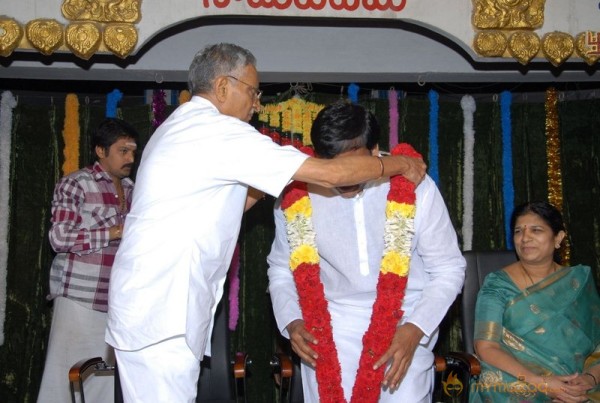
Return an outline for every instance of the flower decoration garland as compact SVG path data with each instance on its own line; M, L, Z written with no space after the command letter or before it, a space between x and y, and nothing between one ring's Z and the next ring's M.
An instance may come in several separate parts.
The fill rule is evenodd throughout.
M4 324L6 315L7 285L8 242L9 226L10 180L10 158L12 138L13 109L17 106L17 101L10 91L3 91L0 103L0 346L4 344Z
M258 115L258 120L264 124L269 126L272 130L263 130L263 134L269 134L273 140L283 145L292 144L295 139L299 146L304 145L306 146L311 145L310 138L310 132L312 127L312 123L317 114L324 108L324 105L308 102L298 97L294 97L286 101L280 103L263 105ZM281 136L276 130L289 134L287 137ZM293 137L301 134L301 140Z
M107 95L106 108L105 116L108 118L117 118L117 111L118 103L122 100L123 94L119 89L115 89Z
M166 94L164 90L153 90L152 113L152 127L155 129L163 123L166 118L167 114L166 110L167 106L166 99Z
M239 277L240 269L240 246L238 242L235 247L229 271L228 270L229 290L228 298L229 300L229 317L228 324L229 330L233 331L236 329L239 317L239 299L240 281Z
M79 112L79 103L77 95L73 94L67 94L65 102L65 117L63 133L64 143L64 157L65 159L62 167L63 171L63 175L67 175L79 169L79 151L80 135Z
M471 95L464 95L461 100L461 105L463 112L464 160L463 175L464 179L463 184L463 221L462 225L463 245L463 251L472 250L473 228L474 196L474 155L475 133L473 127L473 116L476 109L476 105L474 99Z
M510 220L514 207L513 163L512 154L512 121L511 116L512 94L508 91L501 92L501 117L502 139L503 152L502 155L503 177L503 193L504 215L505 240L507 249L513 249L513 240L510 228Z
M558 93L556 89L551 87L546 92L545 109L546 117L545 122L546 144L547 170L548 180L548 201L561 211L563 206L563 193L562 180L561 157L560 136L558 114ZM569 237L566 237L561 250L562 263L568 265L570 262L570 248Z
M393 149L394 147L398 145L398 139L399 135L398 130L399 115L398 108L398 94L396 90L392 89L388 91L389 113L389 150Z
M433 90L429 90L428 97L430 102L429 119L429 174L436 184L439 186L439 164L438 160L439 154L438 133L439 129L439 94Z
M403 315L402 307L410 264L410 250L414 233L415 199L415 185L402 176L395 176L390 179L390 189L387 196L384 247L377 287L377 293L369 326L363 337L363 346L351 401L363 403L378 402L385 366L373 371L373 365L389 347L397 326ZM320 280L320 260L316 243L316 235L312 221L312 208L306 183L294 182L285 189L281 204L286 220L287 236L290 248L290 268L293 274L306 327L320 342L313 347L318 354L316 369L320 403L336 403L345 402L341 381L341 369L333 336L331 321L323 286ZM410 146L402 142L392 150L392 155L421 156ZM303 148L305 152L312 156L312 149Z

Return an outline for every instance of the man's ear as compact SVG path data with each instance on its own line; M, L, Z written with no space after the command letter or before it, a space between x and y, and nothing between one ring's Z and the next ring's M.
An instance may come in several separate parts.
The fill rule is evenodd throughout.
M95 148L95 152L97 157L99 160L105 158L106 158L106 153L104 148L100 146L96 146Z
M214 84L215 88L215 96L218 101L222 103L226 101L228 94L229 89L230 91L229 85L229 81L227 77L225 76L221 76L216 79Z

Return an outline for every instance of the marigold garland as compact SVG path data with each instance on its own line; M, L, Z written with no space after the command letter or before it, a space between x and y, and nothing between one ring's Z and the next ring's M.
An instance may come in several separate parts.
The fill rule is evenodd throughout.
M191 99L191 93L187 90L182 90L179 94L178 101L179 105L183 104L187 102Z
M79 162L80 148L79 144L80 140L79 107L78 97L74 94L67 94L65 102L65 117L63 133L64 143L64 148L63 152L65 160L62 167L63 175L67 175L79 169Z
M562 181L561 158L559 129L558 112L558 94L556 88L549 88L546 92L545 108L546 116L545 122L546 136L546 153L547 159L548 189L548 201L561 211L563 206L563 192ZM562 263L568 265L570 261L570 245L566 236L564 244L561 250Z
M289 133L291 141L295 134L302 134L302 144L306 146L311 145L310 136L313 121L315 117L324 107L324 105L314 103L306 101L298 97L294 97L286 101L280 103L263 105L258 115L258 120L273 129L277 129Z
M384 238L384 248L377 287L377 295L373 308L370 324L363 337L363 346L351 401L363 403L378 402L385 366L373 371L373 365L389 347L397 326L403 315L402 307L410 264L410 253L412 238L414 234L415 196L415 185L402 176L395 176L390 179L390 188L387 198ZM320 403L336 403L345 402L341 381L341 369L334 340L330 317L320 277L320 262L312 220L312 209L306 183L292 182L284 192L281 205L285 215L287 235L290 248L290 268L293 274L306 327L320 342L313 347L318 354L316 370ZM393 155L421 156L410 146L402 142L391 151ZM312 149L302 150L312 155Z

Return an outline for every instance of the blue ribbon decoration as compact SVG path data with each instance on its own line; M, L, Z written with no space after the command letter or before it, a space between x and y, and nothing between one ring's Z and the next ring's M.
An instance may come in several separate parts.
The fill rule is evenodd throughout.
M357 84L353 83L350 83L348 87L348 95L351 102L355 104L358 103L358 93L360 89L360 88Z
M428 96L430 104L429 121L429 160L428 162L429 166L428 173L435 183L439 186L439 166L438 159L439 153L438 136L439 128L438 124L439 118L439 94L433 90L429 90Z
M513 243L512 234L510 230L510 220L514 207L513 159L512 158L512 130L511 113L512 95L509 90L501 92L501 115L502 145L503 149L502 156L503 178L503 200L504 216L505 240L507 249L513 249Z
M118 89L114 89L112 92L107 95L106 108L106 112L105 116L108 118L116 118L117 114L117 106L120 100L122 99L123 95Z

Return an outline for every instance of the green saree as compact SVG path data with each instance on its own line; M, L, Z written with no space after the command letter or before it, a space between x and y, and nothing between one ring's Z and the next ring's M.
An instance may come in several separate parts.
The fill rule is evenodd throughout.
M475 316L475 340L485 340L499 343L501 347L533 372L541 375L548 374L566 375L581 372L586 368L600 363L600 300L589 267L581 265L562 269L521 292L504 270L488 274L478 295ZM470 402L543 402L551 400L544 394L544 385L533 385L520 381L515 377L482 361L482 374L470 384Z

